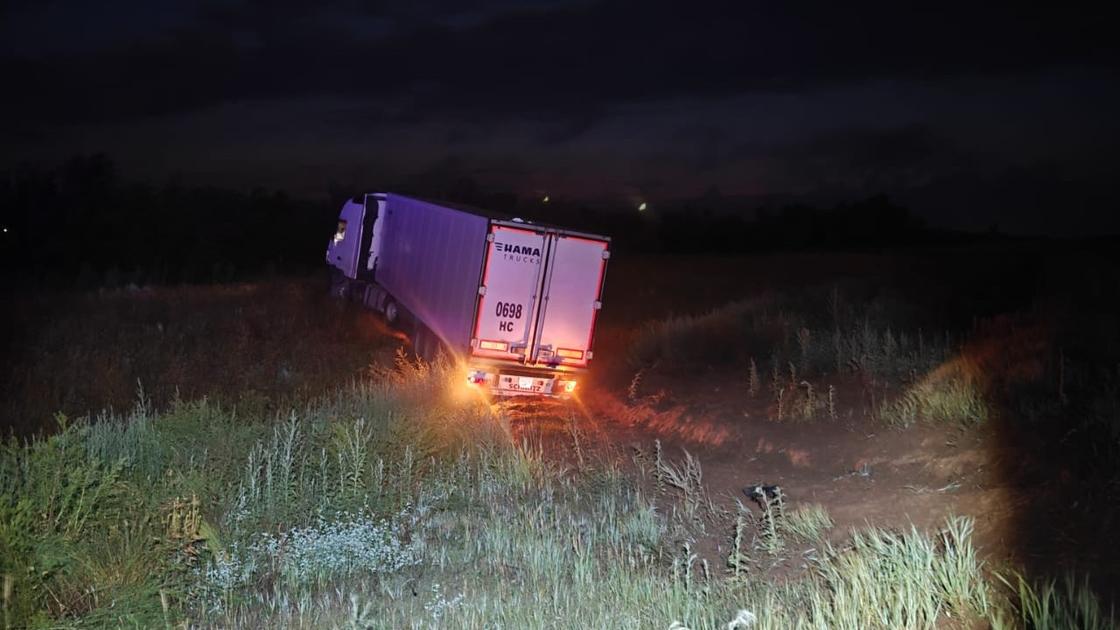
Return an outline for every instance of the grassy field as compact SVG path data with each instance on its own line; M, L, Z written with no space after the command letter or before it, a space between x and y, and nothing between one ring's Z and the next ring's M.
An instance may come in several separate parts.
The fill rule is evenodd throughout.
M5 384L5 414L18 436L6 441L0 461L0 576L4 627L678 628L1113 628L1117 619L1078 566L1043 571L1034 563L990 561L977 544L970 515L951 516L933 528L871 525L840 527L826 505L763 494L759 500L713 501L701 456L654 447L647 459L572 439L577 455L556 452L518 431L508 410L464 391L456 365L422 365L396 353L401 341L368 314L324 299L316 282L298 281L230 287L165 289L40 298L21 303ZM605 321L604 340L626 358L606 367L603 380L633 406L654 405L649 392L693 369L741 373L741 394L764 402L768 415L756 422L847 430L836 418L862 414L884 431L905 432L933 424L1016 444L1015 455L1038 453L1012 439L1046 440L1059 425L1068 451L1047 451L1075 484L1085 480L1097 501L1114 496L1119 416L1107 318L1084 321L1069 314L1096 312L1046 301L1022 317L931 327L926 310L834 282L802 290L728 292L722 306L698 298L689 313L652 307L642 326ZM1002 464L1001 475L1042 486L1035 468ZM1082 518L1067 506L1071 486L1064 481L1039 496L1063 495L1070 524ZM632 308L640 295L614 296ZM1069 541L1040 528L1057 547Z
M824 535L830 520L819 508L785 512L781 505L768 505L760 518L734 514L725 566L698 561L689 546L687 517L661 494L650 495L612 463L567 470L525 444L512 443L502 417L483 404L455 399L446 367L406 364L378 384L356 385L281 418L238 418L207 402L178 403L164 413L154 413L141 400L130 414L70 424L49 438L6 448L0 486L5 623L21 626L420 627L596 627L907 628L970 627L987 619L997 627L1014 627L1025 617L1031 627L1112 627L1083 584L1033 586L1006 576L1015 593L986 571L971 543L969 519L951 519L936 533L863 528L834 543ZM776 583L766 571L771 560L796 547L804 569ZM680 469L666 461L657 469L667 476ZM1007 595L1026 604L1018 612Z
M24 435L48 428L56 412L78 417L105 409L129 410L141 386L147 399L162 408L175 399L193 400L205 397L227 408L258 414L284 409L321 395L354 378L362 377L371 363L388 362L401 343L374 314L323 299L325 278L312 278L214 286L155 287L68 293L52 292L15 296L0 314L0 349L7 358L0 367L0 424L6 433Z
M866 304L857 309L845 301L838 288L831 292L817 291L816 307L828 313L815 317L807 296L797 299L771 297L733 303L697 316L676 316L649 324L630 342L629 359L633 369L688 373L700 365L747 366L747 387L754 397L765 391L772 398L777 420L796 418L808 421L818 415L837 413L833 399L836 377L854 376L862 398L875 402L867 413L888 423L905 426L921 420L972 423L984 421L987 411L979 382L960 355L963 342L948 331L891 328L898 314L884 313L881 303Z

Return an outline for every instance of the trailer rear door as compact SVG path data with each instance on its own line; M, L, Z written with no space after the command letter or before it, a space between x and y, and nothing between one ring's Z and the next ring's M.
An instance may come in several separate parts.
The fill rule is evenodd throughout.
M491 228L477 310L476 325L471 351L473 355L501 359L524 360L530 351L532 324L536 319L543 271L542 263L547 256L545 231L540 231L494 224Z
M608 241L560 233L551 235L549 241L551 254L546 265L544 288L539 327L535 334L533 362L580 367L586 366L589 361L596 317L601 305L600 301L608 256Z

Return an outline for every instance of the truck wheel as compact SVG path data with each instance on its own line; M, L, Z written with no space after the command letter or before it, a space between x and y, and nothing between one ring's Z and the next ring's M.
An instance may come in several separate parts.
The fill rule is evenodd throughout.
M397 326L400 319L400 315L399 308L393 299L388 299L383 310L383 314L387 323L392 326Z

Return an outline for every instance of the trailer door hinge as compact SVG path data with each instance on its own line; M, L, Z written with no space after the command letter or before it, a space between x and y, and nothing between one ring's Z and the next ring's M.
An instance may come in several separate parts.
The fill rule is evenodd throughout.
M486 239L487 242L494 242L495 238L495 235L491 232L492 233L487 234Z
M607 261L610 257L610 251L605 249L604 249L602 253L602 259Z
M602 306L602 302L597 300L592 303L593 310L601 310Z
M486 286L479 286L478 291L478 295L483 296L487 295L486 294Z

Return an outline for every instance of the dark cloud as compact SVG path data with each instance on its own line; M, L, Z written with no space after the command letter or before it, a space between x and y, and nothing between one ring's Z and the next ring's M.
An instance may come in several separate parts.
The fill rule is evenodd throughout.
M1027 3L813 3L733 2L683 6L678 3L608 2L511 7L496 3L465 11L458 3L427 2L402 10L394 3L328 3L251 1L202 5L183 22L135 37L135 29L122 29L122 40L91 51L7 55L0 68L12 86L2 112L7 125L112 120L171 113L250 99L290 99L322 96L377 97L385 106L374 117L407 111L411 116L571 116L580 120L612 104L650 101L678 96L723 97L759 90L790 90L881 78L930 79L947 76L1021 72L1065 64L1116 66L1116 49L1109 23L1072 6L1044 10ZM27 6L9 22L8 29L18 29L18 17L36 10ZM58 33L65 35L83 25L57 23Z
M0 157L6 164L31 159L58 161L76 152L109 152L131 173L158 180L174 173L224 185L274 185L301 193L397 181L419 188L471 180L515 192L680 198L719 188L730 198L807 199L822 203L885 191L921 210L934 223L1012 223L1017 213L1038 229L1049 203L1079 208L1084 222L1117 195L1106 185L1120 170L1113 151L1120 129L1112 112L1120 105L1117 46L1109 22L1092 7L1069 4L1045 8L1026 3L767 2L681 3L569 0L490 0L469 5L453 0L384 1L116 0L110 5L57 0L6 3L0 25L0 73L7 89L0 103Z

